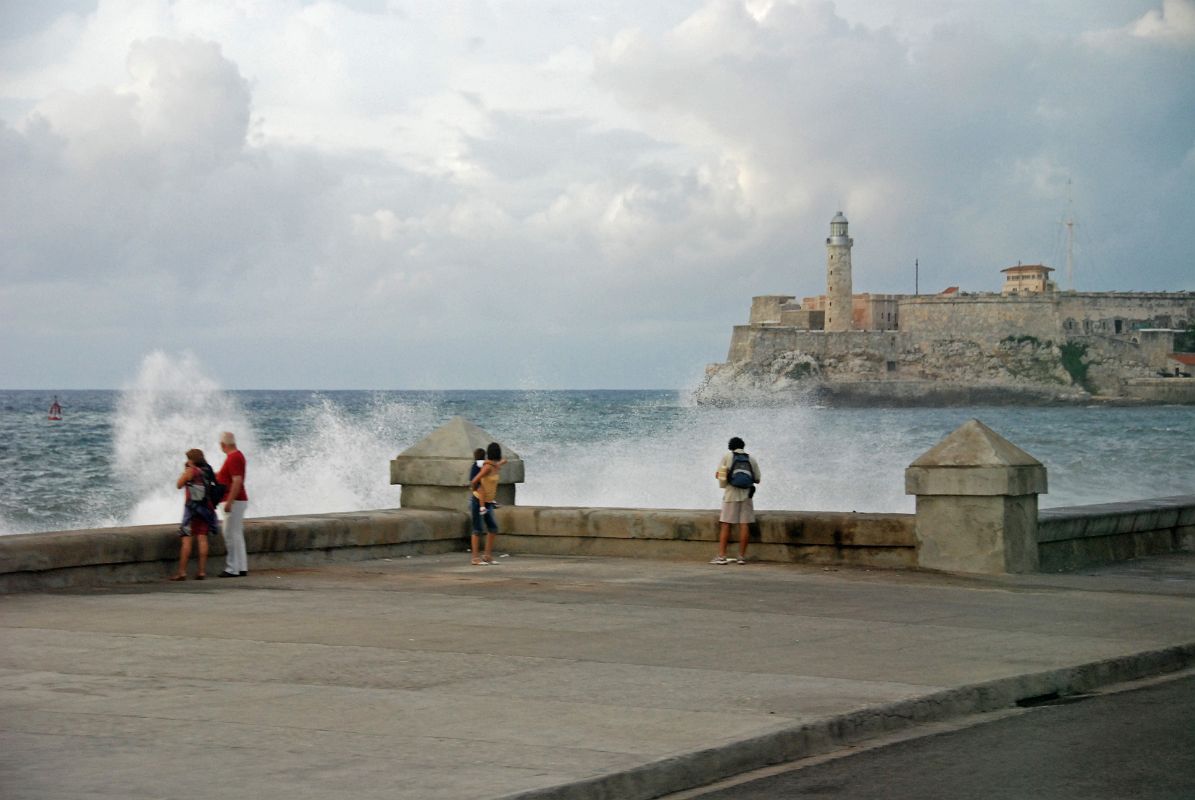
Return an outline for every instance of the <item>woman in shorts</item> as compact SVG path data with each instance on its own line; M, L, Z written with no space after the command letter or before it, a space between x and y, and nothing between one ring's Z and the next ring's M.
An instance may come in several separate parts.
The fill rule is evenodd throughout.
M192 513L187 524L179 527L180 553L178 569L170 581L183 581L187 579L187 568L193 547L192 540L198 540L198 568L196 580L204 580L209 547L208 542L209 524L202 514ZM185 467L177 480L176 486L184 491L184 512L188 503L197 502L193 498L198 494L200 500L204 500L204 477L201 467L207 463L203 453L200 449L187 450Z

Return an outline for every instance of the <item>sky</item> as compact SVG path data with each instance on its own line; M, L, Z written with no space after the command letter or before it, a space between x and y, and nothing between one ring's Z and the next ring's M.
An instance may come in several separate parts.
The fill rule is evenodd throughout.
M1195 0L342 0L97 0L53 3L0 0L0 388L121 388L152 353L195 360L225 388L332 389L683 388L697 384L707 363L725 360L732 325L745 323L754 294L822 294L828 221L841 209L851 222L855 292L913 292L915 262L921 292L999 290L1001 269L1019 262L1051 265L1066 289L1066 219L1075 220L1073 287L1079 290L1195 290Z

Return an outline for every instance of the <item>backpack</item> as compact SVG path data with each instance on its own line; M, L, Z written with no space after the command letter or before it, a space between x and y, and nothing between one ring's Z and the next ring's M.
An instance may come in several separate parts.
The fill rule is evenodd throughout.
M729 470L728 483L733 487L746 489L754 486L755 478L748 453L735 453Z
M202 478L202 487L192 484L189 488L188 498L192 502L207 504L215 507L223 500L227 492L227 487L223 484L217 482L215 474L210 465L206 463L198 467Z

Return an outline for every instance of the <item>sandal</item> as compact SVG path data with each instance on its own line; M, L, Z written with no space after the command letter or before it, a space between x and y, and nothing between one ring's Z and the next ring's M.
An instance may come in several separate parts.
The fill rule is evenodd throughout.
M469 563L474 566L479 566L484 564L484 562L479 560L473 560Z
M169 578L170 581L185 581L188 577L184 574L179 575L175 575Z
M204 580L206 577L206 575L201 573L196 576L195 580Z

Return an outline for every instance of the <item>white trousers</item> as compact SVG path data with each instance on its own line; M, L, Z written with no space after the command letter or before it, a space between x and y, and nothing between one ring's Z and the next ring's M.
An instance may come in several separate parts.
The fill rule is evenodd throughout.
M225 572L236 574L247 571L247 555L243 529L243 521L248 501L233 501L231 511L226 512L224 522L224 534L226 550L226 561Z

